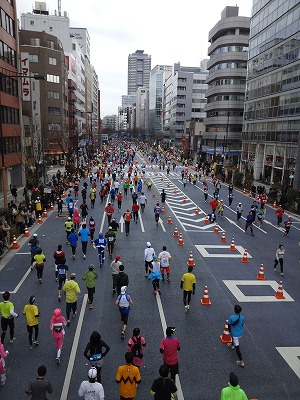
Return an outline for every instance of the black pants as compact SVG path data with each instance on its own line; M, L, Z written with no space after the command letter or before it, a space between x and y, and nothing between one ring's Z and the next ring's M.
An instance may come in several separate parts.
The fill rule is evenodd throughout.
M70 318L71 309L74 315L75 314L77 310L77 301L76 301L72 303L66 303L66 312L67 320L71 319Z
M82 251L85 256L87 250L87 246L88 242L81 242L82 244Z
M279 258L279 260L275 259L274 262L274 268L276 268L279 262L280 266L281 273L283 273L283 258Z
M6 335L7 328L9 327L10 329L10 339L13 339L14 335L14 318L12 317L8 318L2 317L1 320L1 327L2 331L1 338L2 343L4 343L4 339Z
M114 247L114 241L110 242L108 242L108 247L109 255L112 255Z
M134 212L133 213L133 217L134 221L137 221L138 219L138 211Z
M32 326L27 325L27 330L29 335L28 336L30 345L32 346L33 344L33 329L34 331L35 340L36 342L38 338L39 328L37 323L36 325Z
M131 222L125 221L125 232L127 236L129 233L130 227L130 223Z
M149 267L152 268L152 260L150 261L146 261L145 259L145 271L147 275L148 273L148 269Z
M42 279L44 266L40 267L41 266L37 267L36 266L37 277L38 279Z
M237 212L237 221L239 221L240 217L241 219L242 213L241 212Z
M184 289L183 294L183 299L184 305L189 305L191 301L191 297L192 291L185 291Z
M78 246L71 246L72 254L72 255L76 255L76 247Z
M159 279L156 279L152 281L152 283L154 291L160 290L159 289Z
M117 282L118 274L114 274L112 275L113 285L113 290L116 290L117 286Z
M88 299L90 304L93 304L93 296L95 292L95 287L91 288L87 288L88 292Z
M178 363L173 365L169 365L165 363L164 364L167 368L168 366L169 371L171 375L171 379L175 382L176 374L180 373L179 372L179 368Z

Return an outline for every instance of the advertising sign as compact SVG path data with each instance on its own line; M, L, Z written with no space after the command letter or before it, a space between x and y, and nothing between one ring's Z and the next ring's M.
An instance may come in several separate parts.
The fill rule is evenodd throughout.
M21 56L21 64L22 84L22 100L25 101L29 101L31 100L30 91L30 82L29 75L30 77L29 66L29 53L23 53L22 51Z

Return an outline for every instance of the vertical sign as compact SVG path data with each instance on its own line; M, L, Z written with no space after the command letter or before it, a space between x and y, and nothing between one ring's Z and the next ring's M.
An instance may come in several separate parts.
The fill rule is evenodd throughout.
M30 82L29 75L30 77L29 70L29 53L21 53L21 65L22 85L22 100L25 101L30 101Z

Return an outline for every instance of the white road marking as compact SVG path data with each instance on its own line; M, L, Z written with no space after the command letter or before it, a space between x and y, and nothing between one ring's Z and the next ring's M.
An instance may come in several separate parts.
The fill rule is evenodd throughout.
M103 231L105 220L106 214L103 210L103 214L100 228L99 233L103 233L104 235ZM108 196L106 200L105 207L106 207L109 201L108 200Z
M241 246L235 245L236 249L236 251L230 251L229 249L230 245L228 244L226 245L195 245L195 246L202 256L208 258L240 258L243 256L245 249ZM221 249L228 250L222 254L218 253L218 254L214 253L210 253L205 249ZM247 251L248 255L248 258L252 258L252 257Z
M264 280L266 281L252 280L223 280L223 284L224 283L239 302L290 302L295 300L284 290L283 293L285 299L278 299L272 295L261 296L263 295L252 296L244 295L242 291L239 288L239 286L271 286L274 290L275 294L277 292L279 284L275 281L270 281Z
M124 231L124 224L125 222L123 216L121 216L119 222L121 228L120 232L121 231L122 234Z
M16 253L16 255L28 255L32 253L30 252L20 252Z
M234 225L239 229L244 232L244 229L237 224L237 223L233 221L229 218L225 216L225 217L228 221L229 222Z
M30 273L31 272L31 268L29 268L24 275L17 285L14 290L10 291L10 293L16 294L19 289ZM5 293L1 291L0 294L1 294Z
M163 220L160 218L159 217L159 222L163 231L166 232L166 230L164 226Z
M297 376L300 380L300 347L275 347L276 349L287 363Z
M156 297L160 318L163 331L163 335L165 336L167 325L166 321L162 304L161 299L161 298L158 294ZM184 400L184 397L182 389L180 379L178 374L176 380L176 385L178 390L177 392L177 396L178 400Z
M143 232L145 232L145 230L141 214L140 209L138 213L139 215L139 219L141 226L142 233Z
M67 369L66 373L63 387L61 395L60 400L64 400L68 398L68 393L73 369L79 341L81 331L83 323L83 320L86 308L88 295L86 293L83 298L83 300L77 325L76 330L73 341L73 343L70 355Z

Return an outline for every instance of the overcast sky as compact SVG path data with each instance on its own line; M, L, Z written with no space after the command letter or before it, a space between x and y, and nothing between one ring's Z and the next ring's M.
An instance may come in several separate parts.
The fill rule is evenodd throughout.
M117 109L121 102L121 96L127 93L127 69L128 55L138 50L143 50L152 57L151 65L152 69L156 65L171 65L179 61L182 66L197 67L203 58L207 58L208 38L208 32L220 19L222 10L227 6L239 6L239 15L251 17L252 0L188 0L181 2L166 0L152 0L148 2L137 0L61 0L61 6L62 12L67 11L70 21L70 25L74 27L84 27L88 29L91 41L91 61L97 71L101 93L101 117L112 114L117 114ZM16 0L18 14L32 11L34 3L28 0ZM54 14L54 10L58 8L58 0L48 0L47 3L50 14Z

